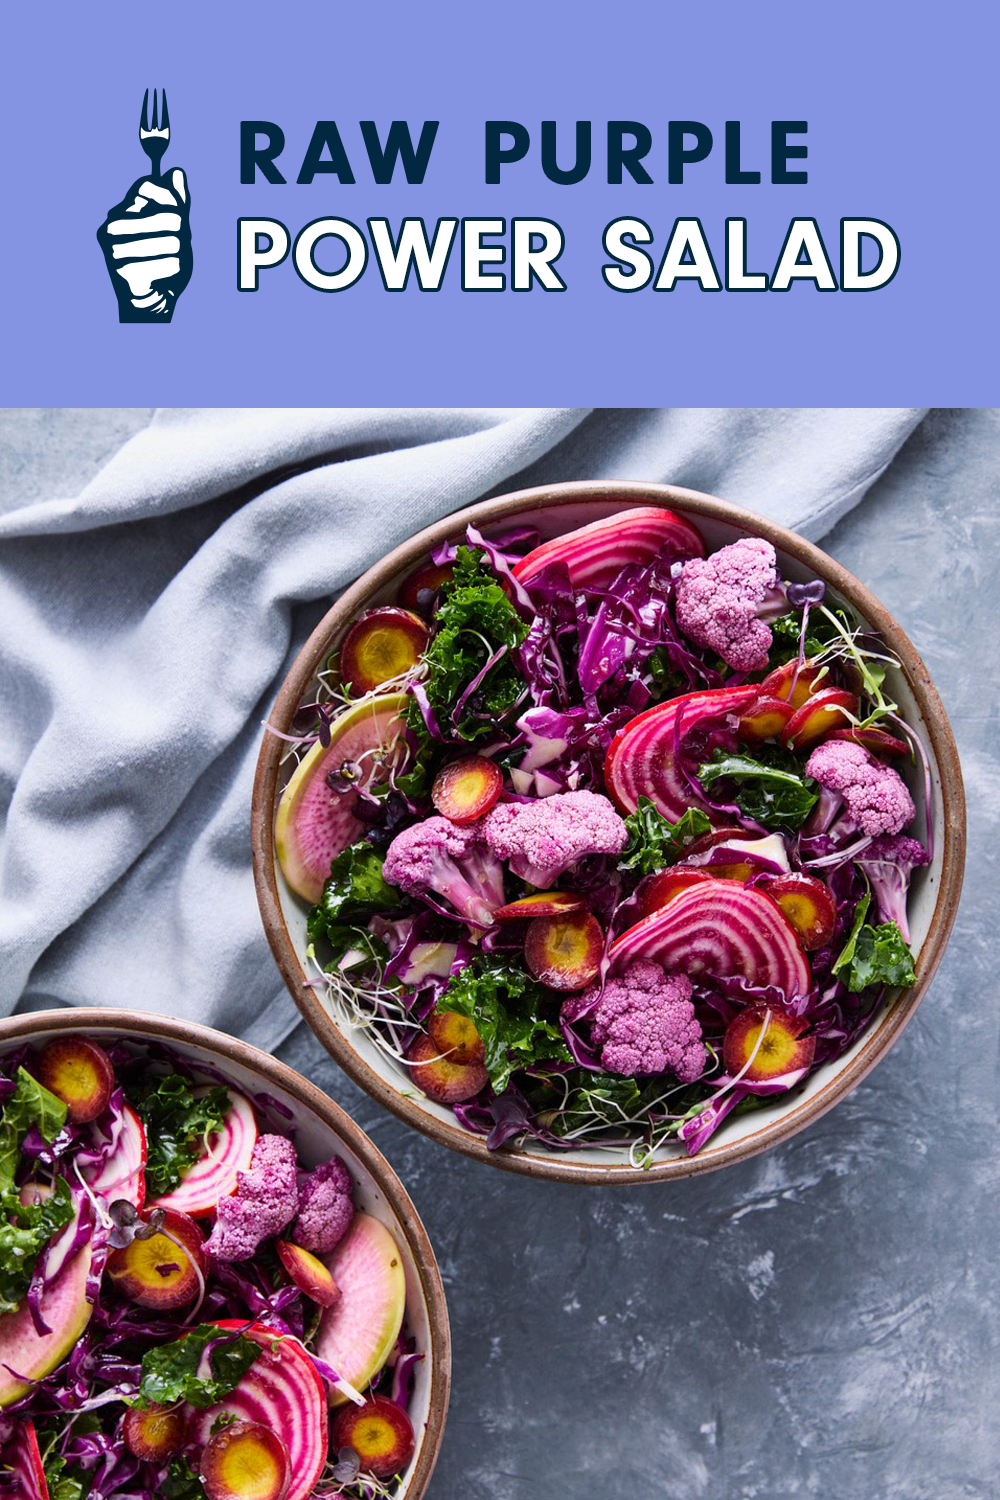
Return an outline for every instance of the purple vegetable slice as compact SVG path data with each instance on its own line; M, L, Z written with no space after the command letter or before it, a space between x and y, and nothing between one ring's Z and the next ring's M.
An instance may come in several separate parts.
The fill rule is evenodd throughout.
M353 812L359 794L352 788L333 790L326 777L346 765L368 767L372 751L387 750L399 736L403 726L401 714L407 702L406 695L394 694L362 701L337 717L330 726L330 745L315 744L304 757L284 789L276 816L275 849L286 881L296 893L311 903L319 901L333 859L362 835L365 827Z
M235 1089L229 1088L231 1106L224 1119L222 1129L210 1137L205 1154L195 1162L175 1189L152 1200L149 1206L173 1210L196 1218L205 1216L213 1211L221 1198L229 1196L236 1190L238 1173L248 1170L257 1136L257 1125L253 1109L249 1101Z
M565 564L572 586L604 587L611 583L624 566L630 564L647 565L668 548L671 558L688 558L704 556L704 544L700 535L692 525L674 512L657 507L640 507L618 513L541 544L514 565L513 574L519 582L527 584L545 568L555 563Z
M311 1494L326 1463L328 1446L328 1409L326 1388L302 1342L290 1335L281 1335L261 1324L246 1325L238 1319L219 1320L219 1329L243 1332L263 1347L262 1353L223 1402L205 1409L189 1411L187 1432L189 1441L202 1448L209 1442L214 1424L225 1414L239 1421L261 1425L280 1435L287 1449L289 1462L289 1485L285 1500L303 1500Z
M789 922L776 903L759 890L730 881L711 880L681 892L665 906L627 930L610 948L611 969L618 971L640 958L660 962L666 971L723 978L738 977L754 988L775 987L788 999L807 995L812 985L810 969Z
M33 1420L25 1418L14 1420L9 1434L0 1445L0 1466L10 1473L4 1493L18 1500L49 1500L49 1493Z
M132 1107L125 1103L117 1128L118 1138L102 1166L97 1169L83 1169L84 1180L94 1194L109 1203L119 1199L127 1199L139 1212L143 1208L146 1194L145 1171L147 1156L147 1142L143 1124Z

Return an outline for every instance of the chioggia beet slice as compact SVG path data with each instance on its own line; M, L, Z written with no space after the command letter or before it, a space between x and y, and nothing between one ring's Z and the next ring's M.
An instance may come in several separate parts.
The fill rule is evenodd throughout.
M549 988L570 992L585 988L598 974L604 947L604 934L599 922L589 911L576 911L555 916L535 918L529 925L525 939L525 961L533 976Z
M619 972L641 957L660 963L666 971L720 978L740 977L754 987L775 986L789 999L807 994L812 986L811 973L792 926L775 902L762 891L730 880L714 879L684 891L662 909L646 917L622 934L609 948L612 972Z
M206 1409L187 1408L187 1437L197 1448L208 1446L220 1417L231 1416L243 1423L260 1426L281 1436L287 1450L289 1478L286 1500L303 1500L312 1493L328 1458L328 1391L300 1340L290 1335L276 1336L275 1330L260 1324L245 1325L242 1320L228 1319L217 1322L222 1330L242 1331L262 1347L263 1352L241 1378L235 1389L220 1403ZM221 1427L219 1433L233 1428Z
M501 793L503 782L502 772L496 764L484 757L474 755L465 757L446 766L438 773L432 787L431 800L439 813L454 823L469 824L484 816L496 803Z
M395 746L401 743L406 694L390 694L361 702L345 710L331 723L328 747L317 741L303 758L282 793L275 822L275 851L289 887L310 903L319 901L334 858L363 834L365 825L354 815L357 791L331 788L326 778L346 765L368 764L373 754L378 754L387 768Z
M222 1428L210 1437L201 1454L199 1473L208 1500L283 1500L289 1491L290 1467L288 1450L278 1432L261 1423L237 1421Z
M379 1220L363 1212L357 1212L345 1237L324 1260L341 1294L336 1304L323 1314L315 1340L316 1353L355 1388L363 1391L380 1371L394 1346L404 1317L406 1290L402 1256L391 1233ZM330 1401L335 1407L348 1399L343 1392L335 1392Z
M45 1044L32 1071L40 1083L66 1105L68 1120L74 1124L88 1123L102 1114L108 1105L114 1085L114 1072L109 1058L102 1048L84 1037L75 1034L55 1038Z
M126 1198L139 1212L143 1208L146 1194L145 1169L147 1158L147 1141L144 1127L138 1114L126 1103L112 1128L117 1133L114 1146L101 1166L81 1169L84 1180L93 1193L107 1203Z
M767 882L764 888L767 895L777 902L795 931L802 946L807 951L816 951L832 941L836 923L836 903L829 889L822 881L799 872L794 872Z
M185 1413L180 1405L163 1405L158 1403L145 1408L131 1407L126 1412L123 1424L123 1435L126 1445L135 1456L145 1461L163 1463L181 1450L184 1445L186 1433Z
M49 1492L35 1427L31 1418L11 1418L8 1432L0 1442L0 1468L6 1471L3 1493L12 1500L49 1500Z
M318 1305L325 1307L333 1306L341 1294L328 1269L318 1257L300 1246L286 1240L278 1240L276 1246L278 1255L284 1269L295 1286Z
M140 1306L165 1311L186 1306L201 1296L207 1267L203 1234L194 1219L185 1214L170 1210L165 1212L161 1229L145 1238L136 1236L128 1246L110 1252L105 1273L119 1292Z
M426 646L429 636L428 626L420 616L407 609L391 606L380 606L364 612L349 629L340 646L340 674L346 685L359 695L371 692L388 682L401 676L415 666Z
M811 1067L815 1053L815 1037L803 1035L808 1025L806 1018L786 1016L775 1009L749 1005L727 1027L723 1044L723 1058L727 1074L732 1077L739 1075L743 1084L764 1084L787 1080L788 1088Z
M664 817L675 822L692 806L702 806L717 822L719 817L697 794L677 759L676 750L697 727L744 712L760 692L755 685L704 690L649 708L632 719L615 735L606 756L604 772L608 794L623 813L635 813L640 795L647 797Z
M402 1472L412 1458L415 1446L413 1427L405 1410L395 1402L380 1394L369 1398L362 1407L353 1406L342 1409L334 1418L331 1430L333 1449L350 1448L358 1454L361 1470L381 1479L388 1479Z
M222 1130L210 1138L204 1155L196 1161L175 1189L151 1201L150 1207L161 1207L200 1218L214 1211L220 1199L230 1195L236 1190L238 1173L248 1170L257 1136L257 1125L253 1109L248 1099L233 1088L228 1088L231 1106L224 1118Z
M430 1037L439 1051L447 1055L452 1062L465 1065L482 1063L484 1058L484 1044L472 1019L456 1012L444 1010L432 1012L428 1019L428 1029Z
M546 567L556 563L565 564L572 586L603 587L609 585L626 564L646 565L663 552L672 560L704 556L704 544L699 533L689 522L669 510L653 507L640 507L623 511L541 544L514 565L513 574L521 583L528 584Z
M416 1037L409 1050L407 1058L409 1074L416 1086L435 1102L450 1105L471 1099L480 1092L488 1080L486 1069L479 1063L464 1064L457 1061L440 1047L430 1034L421 1034Z

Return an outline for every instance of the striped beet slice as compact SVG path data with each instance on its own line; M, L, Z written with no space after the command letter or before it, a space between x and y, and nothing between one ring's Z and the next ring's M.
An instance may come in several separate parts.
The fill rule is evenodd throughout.
M326 1388L302 1343L292 1336L280 1336L260 1323L247 1326L240 1320L219 1320L219 1329L245 1331L264 1351L244 1374L235 1389L220 1403L204 1410L190 1409L187 1430L189 1441L202 1447L211 1435L213 1424L225 1413L239 1420L262 1424L281 1436L289 1453L290 1484L285 1500L302 1500L312 1493L328 1457L328 1405Z
M176 1210L196 1218L205 1216L214 1210L221 1198L231 1195L236 1190L238 1173L248 1170L257 1136L257 1127L253 1109L248 1099L234 1089L229 1088L231 1106L224 1119L222 1130L210 1137L207 1151L185 1175L177 1188L151 1201L150 1206ZM208 1085L194 1092L205 1093Z
M750 685L701 690L648 709L628 722L613 738L606 757L604 772L607 792L624 813L635 812L640 795L648 798L663 816L675 822L692 806L702 806L712 817L720 817L701 799L677 762L676 749L701 722L739 714L758 696L759 688Z
M34 1424L30 1418L14 1418L11 1424L9 1434L0 1445L0 1467L8 1471L6 1493L14 1500L49 1500L49 1493Z
M147 1145L145 1131L141 1121L130 1105L124 1104L117 1140L100 1170L84 1170L85 1180L93 1193L107 1202L126 1199L138 1210L142 1210L145 1200L145 1167L147 1156Z
M611 583L622 567L631 564L646 565L669 548L669 557L682 559L704 556L704 544L700 535L692 525L674 512L657 507L641 507L625 511L590 524L537 546L514 566L514 575L521 583L529 583L545 567L556 562L565 563L573 586L603 587Z
M741 978L754 987L773 986L781 990L786 1000L807 994L811 987L811 972L793 930L778 906L761 891L728 881L710 881L681 892L670 903L630 928L610 947L612 968L620 970L640 958L658 962L669 972L681 972L693 977L700 975Z

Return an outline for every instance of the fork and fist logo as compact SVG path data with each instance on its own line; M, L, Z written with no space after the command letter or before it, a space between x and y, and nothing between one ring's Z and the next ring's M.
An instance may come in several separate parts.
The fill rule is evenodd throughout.
M170 322L177 299L190 281L193 266L190 225L190 195L184 171L178 167L161 174L158 167L170 136L165 96L162 123L157 125L155 93L151 130L147 124L148 92L140 124L140 142L150 159L150 174L133 182L121 202L110 209L97 234L118 303L120 323Z

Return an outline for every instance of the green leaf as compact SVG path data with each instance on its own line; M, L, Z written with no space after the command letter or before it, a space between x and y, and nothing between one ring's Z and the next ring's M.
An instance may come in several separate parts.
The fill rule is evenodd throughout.
M768 673L785 662L798 657L802 618L802 609L785 614L768 624L772 632L772 645L769 655L767 669ZM841 639L841 633L816 606L811 606L805 644L805 658L817 657L829 645ZM855 628L844 611L838 608L834 617L847 631Z
M783 758L775 751L764 752L765 757L757 759L745 754L716 750L710 759L699 768L698 776L706 790L712 790L721 782L732 783L732 790L725 794L747 816L767 827L797 828L805 821L818 799L817 783L800 773L791 758Z
M150 1197L160 1196L176 1188L186 1173L205 1152L209 1137L220 1129L231 1105L228 1090L223 1086L211 1087L196 1097L191 1081L176 1073L165 1076L154 1076L130 1092L129 1099L144 1123L148 1145L148 1155L145 1172Z
M11 1312L20 1304L27 1292L38 1256L52 1237L73 1218L73 1204L68 1182L60 1177L55 1179L53 1193L45 1201L37 1204L22 1205L17 1190L12 1187L0 1194L0 1313Z
M82 1500L88 1486L88 1481L68 1468L66 1459L56 1450L44 1458L43 1467L50 1500Z
M201 1324L181 1339L147 1350L142 1359L138 1404L172 1403L183 1400L198 1408L206 1408L221 1400L232 1391L263 1351L263 1347L244 1334L221 1330L215 1324ZM198 1374L204 1354L209 1347L207 1374Z
M452 977L436 1005L440 1012L456 1012L472 1019L484 1043L486 1070L495 1093L502 1094L514 1071L539 1061L570 1060L570 1054L556 1023L557 1008L549 993L522 969L513 967L508 959L495 955L474 958L459 974Z
M183 1457L170 1460L165 1477L158 1481L159 1492L168 1500L204 1500L205 1491L199 1476Z
M16 1089L3 1107L3 1116L0 1122L0 1193L13 1185L20 1158L21 1145L25 1136L34 1124L47 1143L51 1144L66 1122L67 1106L30 1075L23 1067L19 1067L15 1075Z
M912 955L896 922L888 922L876 926L864 923L870 901L870 891L858 903L848 941L833 967L832 973L843 980L850 992L857 993L880 983L895 988L912 986L916 978Z
M647 797L639 797L636 811L625 819L629 840L619 862L619 868L643 875L655 873L680 858L687 846L712 828L711 820L701 808L690 807L677 822L671 822L662 815Z
M307 923L308 941L315 946L320 940L329 944L336 960L351 948L358 947L368 951L374 960L389 957L385 945L371 935L363 925L372 915L393 910L401 905L402 897L398 889L383 880L383 857L369 844L361 841L350 846L334 859L321 899L310 911Z
M430 704L443 727L450 725L461 738L472 740L495 733L495 721L508 713L524 692L523 679L508 654L493 666L464 707L459 724L452 721L452 712L465 687L475 678L495 652L504 645L510 652L524 641L529 629L478 549L458 547L453 578L443 586L435 616L435 633L422 659L428 668L424 686ZM418 704L413 700L407 710L408 721L417 728L423 724Z

